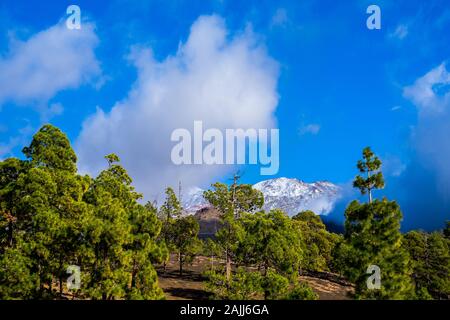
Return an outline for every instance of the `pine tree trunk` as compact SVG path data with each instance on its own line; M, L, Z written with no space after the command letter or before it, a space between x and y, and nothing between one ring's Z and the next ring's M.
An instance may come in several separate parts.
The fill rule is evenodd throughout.
M229 283L231 279L231 258L229 254L228 249L226 251L226 277L227 283Z
M183 272L182 267L183 263L181 253L181 252L180 250L178 254L179 264L179 275L182 276L182 270Z
M63 293L63 283L62 285L63 280L62 273L62 253L60 253L59 258L59 289L60 297L62 297Z
M227 287L230 282L231 280L231 261L230 248L229 243L227 243L226 250L226 273ZM229 224L228 226L228 239L232 238L231 237L231 228Z
M133 264L132 276L131 283L131 288L134 288L136 285L136 277L137 271L136 262L134 259Z

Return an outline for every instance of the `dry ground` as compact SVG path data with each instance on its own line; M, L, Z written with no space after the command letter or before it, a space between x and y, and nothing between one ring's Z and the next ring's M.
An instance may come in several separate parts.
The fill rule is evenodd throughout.
M178 269L178 265L175 257L172 257L166 268L166 272L164 273L162 266L158 267L159 283L161 287L164 291L168 300L203 300L209 298L209 294L205 290L203 282L205 280L202 276L202 272L210 267L211 262L209 258L205 257L196 257L192 265L186 266L182 276L179 276ZM349 299L348 294L352 292L352 287L339 284L328 280L316 278L308 276L303 276L299 279L307 282L318 295L320 300L342 300Z

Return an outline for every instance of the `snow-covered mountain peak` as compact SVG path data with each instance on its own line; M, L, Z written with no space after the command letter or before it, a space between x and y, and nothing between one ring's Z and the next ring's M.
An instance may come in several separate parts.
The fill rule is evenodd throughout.
M319 181L312 183L307 183L298 179L280 178L276 178L260 182L254 185L254 188L261 191L264 195L265 200L264 209L267 210L278 208L283 210L291 216L305 210L311 210L320 215L326 215L332 210L336 201L339 197L339 187L327 181Z
M340 198L340 188L332 183L327 181L320 181L309 183L296 179L281 177L262 181L252 186L263 193L265 201L263 209L267 211L276 208L281 209L286 212L291 216L305 210L311 210L320 215L326 215L333 209L335 202ZM203 190L199 188L194 188L189 190L183 200L183 207L187 213L194 213L201 209L206 208L210 206L203 197Z

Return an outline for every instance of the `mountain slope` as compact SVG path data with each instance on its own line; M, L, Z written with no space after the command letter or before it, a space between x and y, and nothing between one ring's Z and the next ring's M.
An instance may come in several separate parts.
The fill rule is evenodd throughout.
M263 209L268 210L278 208L283 210L291 216L305 210L311 210L320 215L327 215L333 208L335 203L339 198L340 188L332 183L324 181L320 181L312 183L306 183L297 179L279 178L262 181L252 186L264 194L265 203ZM190 190L184 197L183 206L187 214L193 214L200 210L211 207L203 197L203 190L199 188L195 188Z
M277 208L281 209L291 216L305 210L311 210L319 215L327 215L333 208L335 203L339 197L339 187L329 182L322 181L311 183L306 183L297 179L279 178L275 179L271 179L259 182L252 187L261 191L264 195L264 209L269 210Z

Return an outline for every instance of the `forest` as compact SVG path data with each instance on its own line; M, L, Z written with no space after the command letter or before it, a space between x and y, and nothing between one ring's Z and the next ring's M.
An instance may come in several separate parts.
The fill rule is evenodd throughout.
M23 148L24 159L10 158L0 161L0 299L54 299L149 300L166 298L158 280L158 272L164 272L170 256L176 257L179 275L199 255L215 261L203 274L205 286L213 299L260 299L315 300L319 297L306 282L298 280L301 275L325 271L353 284L352 299L448 299L450 294L450 221L442 221L442 230L431 232L416 230L404 233L400 231L403 212L395 200L374 198L373 191L384 187L381 161L370 148L365 148L356 166L358 172L353 185L367 198L367 202L351 201L345 211L345 232L341 234L330 232L317 214L308 210L291 217L278 208L265 213L262 208L264 201L262 193L236 180L232 184L213 183L203 196L220 214L220 225L215 236L207 239L199 239L199 223L192 215L183 215L183 208L174 190L168 186L164 203L159 207L151 202L143 203L143 196L132 185L132 179L120 162L120 155L110 154L105 156L105 169L96 177L78 174L76 155L66 135L57 127L46 124L35 134L29 146ZM79 266L79 287L68 288L69 266Z

